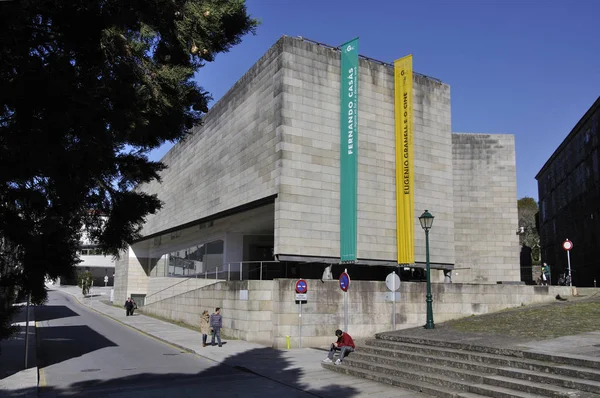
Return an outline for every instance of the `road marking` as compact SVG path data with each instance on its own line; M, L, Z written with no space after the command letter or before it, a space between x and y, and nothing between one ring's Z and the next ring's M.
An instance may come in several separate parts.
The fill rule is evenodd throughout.
M39 368L38 366L38 388L42 388L46 387L46 378L44 368ZM39 339L40 339L38 331L39 326L39 322L35 321L36 331L36 338L37 346L40 347Z

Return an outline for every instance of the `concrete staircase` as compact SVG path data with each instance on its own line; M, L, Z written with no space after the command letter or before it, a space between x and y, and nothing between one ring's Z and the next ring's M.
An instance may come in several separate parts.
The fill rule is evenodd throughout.
M600 398L600 357L597 361L570 356L559 356L522 350L483 346L382 333L367 341L347 357L342 365L322 364L325 369L414 390L437 397L461 397L468 398L483 397L510 398L514 397L525 398L541 397Z

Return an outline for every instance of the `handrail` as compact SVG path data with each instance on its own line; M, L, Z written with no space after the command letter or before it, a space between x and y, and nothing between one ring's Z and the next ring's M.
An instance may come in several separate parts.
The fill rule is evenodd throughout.
M263 264L275 263L279 263L281 262L276 260L264 261L255 261L238 261L226 263L216 266L210 271L211 279L214 271L214 280L218 280L219 274L226 273L227 275L227 280L231 280L230 276L231 270L231 265L240 265L240 280L242 280L242 274L243 276L242 268L244 264L250 264L257 263L256 267L252 267L248 269L248 272L254 272L259 270L260 274L259 279L262 280L263 276ZM175 283L149 295L145 296L144 304L148 303L148 299L175 287L183 283L193 279L209 279L208 276L209 272L208 269L203 272L196 273L181 280ZM184 277L183 276L170 276L171 278ZM200 277L201 274L204 274L204 278Z
M178 282L163 289L149 295L145 296L145 301L150 297L151 297L166 290L178 285L186 281L194 278L189 277Z

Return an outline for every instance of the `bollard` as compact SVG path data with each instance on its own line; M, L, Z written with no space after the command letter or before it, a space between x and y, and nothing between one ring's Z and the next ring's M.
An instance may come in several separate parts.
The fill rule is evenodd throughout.
M286 336L286 344L287 350L289 350L291 345L290 340L290 336Z

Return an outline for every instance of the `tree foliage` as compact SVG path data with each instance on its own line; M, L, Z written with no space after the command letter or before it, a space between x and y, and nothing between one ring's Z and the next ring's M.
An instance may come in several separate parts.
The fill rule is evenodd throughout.
M0 205L0 239L10 243L19 266L12 275L17 286L32 294L32 301L40 304L45 298L44 279L71 274L78 259L76 252L83 232L99 244L105 254L116 255L137 237L146 216L160 210L161 204L157 197L133 190L136 185L158 179L164 164L148 160L147 153L167 141L175 142L183 138L191 127L200 123L211 97L194 80L195 72L219 53L227 51L258 25L249 15L243 0L148 0L138 1L108 0L16 0L0 3Z
M17 291L15 287L18 274L18 269L15 256L14 247L11 247L9 242L0 238L0 340L7 338L16 332L18 328L12 326L13 318L18 313L18 307L13 306L16 297Z
M523 230L519 234L519 241L520 245L525 245L533 249L534 260L539 260L539 246L540 240L536 220L538 212L538 204L532 197L524 197L518 200L518 211L519 227Z

